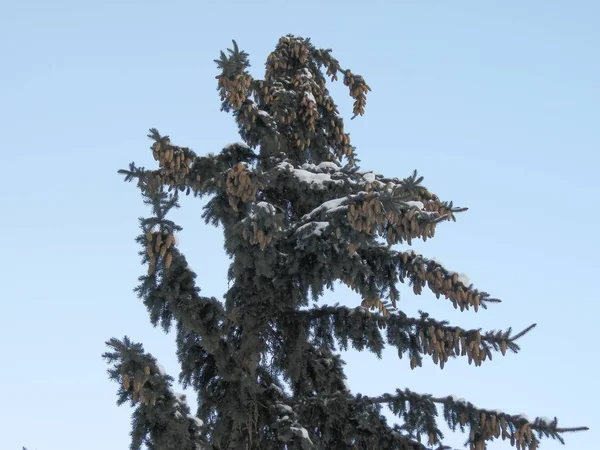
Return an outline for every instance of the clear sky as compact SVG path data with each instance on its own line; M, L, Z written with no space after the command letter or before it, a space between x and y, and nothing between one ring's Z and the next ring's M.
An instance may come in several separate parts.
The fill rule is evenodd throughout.
M0 162L4 175L0 229L4 251L0 263L2 322L0 329L0 384L4 391L0 413L0 450L93 450L128 448L131 409L115 406L117 386L108 381L102 356L107 338L127 335L140 342L176 377L178 373L173 337L151 327L144 307L131 291L143 270L137 252L138 216L148 215L134 184L124 184L116 171L132 161L153 166L146 129L152 127L200 153L217 152L227 143L239 140L232 117L220 112L213 59L235 39L250 54L253 74L261 78L263 63L281 35L291 33L311 38L316 46L331 47L342 65L365 77L371 87L366 116L346 123L364 168L401 178L418 168L429 190L470 210L453 223L440 225L435 240L416 244L416 249L469 276L476 286L505 301L485 311L457 313L448 302L403 291L400 307L411 314L422 308L438 318L469 328L523 328L536 321L539 326L521 341L523 352L499 357L477 369L462 359L450 361L443 371L431 363L414 372L390 350L380 362L370 354L345 354L351 390L371 395L406 387L419 392L464 397L478 406L537 416L558 416L563 426L589 425L592 431L567 436L567 449L596 450L600 438L598 317L600 309L595 283L599 281L598 180L600 141L600 7L597 1L320 1L41 1L4 1L0 10ZM174 218L182 225L181 243L205 295L220 296L226 291L226 265L220 231L202 224L200 200L186 199ZM358 305L361 299L341 288L322 301ZM331 88L342 113L351 117L351 104L341 85ZM460 448L466 436L448 436L447 443ZM563 448L557 442L543 441L542 450ZM510 448L508 443L493 444L490 449Z

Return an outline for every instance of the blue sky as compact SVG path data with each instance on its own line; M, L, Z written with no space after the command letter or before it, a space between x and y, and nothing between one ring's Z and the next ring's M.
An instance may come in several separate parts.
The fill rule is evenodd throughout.
M598 197L600 95L599 28L600 6L594 1L463 2L261 1L171 1L18 1L3 2L0 15L0 128L5 188L0 195L5 217L0 223L4 251L0 271L3 324L0 328L3 398L0 414L0 449L97 450L128 448L130 409L116 406L116 386L108 381L101 356L107 338L128 335L156 356L172 375L178 374L173 338L150 326L144 307L131 291L143 269L136 251L137 217L148 214L134 185L125 185L115 171L132 161L153 165L145 132L152 126L203 155L238 139L232 118L219 110L213 59L235 39L251 56L253 75L261 77L264 60L281 35L292 33L312 38L314 45L332 48L342 65L365 77L371 87L366 116L347 123L363 167L401 178L418 168L430 190L471 210L438 229L435 240L416 244L415 249L470 277L476 286L505 301L486 311L457 313L450 304L427 294L417 298L404 289L400 307L411 314L422 308L434 316L468 328L523 328L536 321L539 326L521 341L523 351L474 368L461 359L449 362L443 371L431 363L414 372L390 350L380 362L370 354L346 354L350 389L372 395L401 387L441 395L455 394L481 406L537 416L558 416L563 426L589 425L590 432L566 436L568 449L593 450L598 442L598 373L600 369L597 331L600 308L595 284L599 273ZM189 198L174 218L185 228L180 241L205 295L221 296L225 292L227 264L219 230L203 225L200 202ZM358 305L359 298L340 288L322 301ZM351 103L340 85L331 88L344 116L351 117ZM465 437L448 435L447 444L461 447ZM543 441L542 450L563 448L557 442ZM493 443L489 449L509 448L509 444Z

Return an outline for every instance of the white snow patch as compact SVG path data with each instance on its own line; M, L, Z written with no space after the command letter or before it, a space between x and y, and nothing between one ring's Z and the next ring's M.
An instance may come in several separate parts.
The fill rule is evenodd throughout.
M243 142L233 142L235 143L230 143L224 146L223 148L224 150L228 150L235 146L240 146L247 149L250 149L250 147L246 144Z
M324 229L328 226L329 226L329 222L314 222L314 221L303 225L299 227L296 231L296 233L301 232L305 229L310 227L314 227L314 228L311 233L304 237L306 238L313 235L320 236L321 236Z
M305 428L301 427L290 427L290 430L295 431L300 433L302 437L303 438L308 440L312 443L310 440L308 432Z
M458 281L462 283L464 285L468 287L472 284L470 277L468 277L468 275L463 272L459 273L451 270L440 261L435 258L429 258L430 260L431 261L436 263L443 267L449 274L451 276L452 276L457 273L458 277Z
M471 283L471 279L464 273L458 273L458 281L462 282L464 284L462 285L469 286Z
M316 228L313 230L312 234L314 235L321 236L324 229L328 226L329 226L329 222L313 222L317 224Z
M348 199L346 197L342 197L327 201L323 203L314 209L309 213L303 216L303 220L307 220L317 215L322 212L329 213L338 210L343 202Z
M363 179L368 183L373 183L375 180L376 176L374 172L370 172L363 175Z
M283 396L284 394L283 390L279 387L272 383L270 386L270 388L276 390L279 394Z
M303 68L302 71L302 76L306 77L307 78L311 79L313 78L312 74L309 69L305 68Z
M459 398L455 395L450 395L451 398L454 403L458 403L465 404L468 402L463 398Z
M321 170L326 169L337 171L341 170L341 166L340 168L336 163L330 162L321 162L321 163L317 165L317 168Z
M257 203L256 204L255 206L266 211L270 214L275 214L276 211L274 206L271 204L267 202L262 201Z
M180 241L180 238L178 234L174 234L173 237L174 235L174 243L175 245L179 245Z
M305 95L310 102L315 103L316 103L316 100L312 92L305 91Z
M347 206L345 205L341 206L339 206L328 210L327 213L328 215L339 211L345 211L347 210Z
M424 205L422 202L418 201L405 201L407 202L403 202L410 207L415 207L419 210L423 210L424 206Z
M315 174L305 170L299 169L294 169L294 175L301 181L310 184L321 185L318 187L325 188L323 185L324 182L333 181L330 175L325 173L319 173ZM339 180L334 180L339 183Z
M288 162L284 162L286 161L280 163L275 167L283 169L288 169L293 170L294 168L294 166Z
M290 170L296 178L297 178L302 182L313 185L320 189L326 189L325 182L330 182L340 184L344 182L341 180L332 180L330 174L324 173L313 173L303 169L294 168L290 163L284 162L278 164L277 168L286 170Z
M158 371L160 375L166 375L166 371L163 365L156 363L156 366Z
M288 405L280 403L278 403L278 407L279 409L284 411L287 413L293 413L293 409Z
M310 163L303 163L300 168L305 170L321 172L330 172L332 171L337 172L341 170L340 166L333 162L326 161L317 165Z
M182 418L182 414L178 411L174 411L176 412L174 414L175 418L180 419Z
M271 116L270 114L263 110L258 110L258 112L259 116L266 117L266 118L270 118Z
M554 420L547 417L541 417L539 418L542 423L548 425L552 424L553 421Z

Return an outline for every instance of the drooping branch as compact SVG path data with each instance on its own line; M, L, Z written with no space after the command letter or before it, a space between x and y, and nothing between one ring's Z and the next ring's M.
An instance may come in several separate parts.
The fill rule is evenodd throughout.
M491 331L484 333L479 330L466 330L459 327L451 326L445 321L436 321L423 312L420 318L410 318L401 311L385 314L370 313L365 307L350 308L338 305L330 306L325 305L311 310L292 311L288 313L304 324L305 329L313 331L315 341L334 349L334 337L342 349L347 350L349 342L355 349L360 351L367 349L379 356L385 344L381 332L385 330L387 343L396 347L400 358L408 352L411 369L422 365L422 355L428 355L443 369L449 359L459 356L467 356L469 364L481 365L484 361L492 359L492 351L499 351L504 355L508 349L516 354L520 349L515 341L532 329L535 325L531 325L521 332L513 336L510 328L505 331Z
M148 218L140 218L140 226L142 233L135 239L141 246L142 263L148 264L148 274L139 278L140 284L135 290L148 309L152 323L155 327L160 323L165 331L169 330L173 319L181 321L185 328L196 333L202 340L202 345L211 353L222 351L224 345L219 331L226 318L221 303L216 299L201 296L195 282L196 274L190 269L184 256L177 247L176 234L181 228L165 217L171 208L178 207L177 193L167 194L162 188L154 189L149 188L144 179L140 177L141 189L145 203L151 205L154 215Z
M491 297L488 293L477 289L457 273L447 270L440 263L425 258L413 252L400 252L376 242L361 240L360 232L348 230L343 202L345 198L331 202L330 217L326 214L308 221L295 229L290 239L298 253L296 257L308 262L301 267L310 273L314 292L321 292L321 286L330 286L333 280L339 280L361 295L365 307L377 306L384 313L382 306L386 297L395 308L399 294L397 283L408 281L416 294L421 294L423 286L428 286L437 297L443 296L452 302L455 307L462 310L472 308L476 311L481 307L486 308L487 304L501 301ZM316 266L314 260L322 261Z
M491 410L479 408L470 403L452 396L437 398L430 395L417 394L407 389L403 391L397 390L395 394L384 394L378 397L362 397L363 401L375 404L387 404L394 414L405 419L405 428L410 429L413 424L422 424L432 416L436 404L442 405L444 418L449 427L454 431L460 426L461 431L465 431L465 426L469 428L469 442L471 450L481 450L485 448L485 442L500 438L509 440L511 444L519 449L527 449L534 450L538 447L540 438L549 437L558 440L564 444L561 434L570 432L585 431L588 427L578 427L560 428L557 424L557 419L551 420L543 418L537 418L531 422L525 415L512 415L496 410ZM432 428L429 433L435 433Z
M187 147L176 146L171 143L169 136L161 136L157 129L151 128L148 137L154 141L151 148L154 159L159 163L159 169L150 171L137 167L131 162L129 170L119 170L118 173L125 175L125 181L137 180L139 188L144 191L157 191L163 186L168 187L169 192L173 190L201 196L218 192L220 187L225 185L225 173L241 164L247 164L252 163L260 159L246 144L238 143L227 145L217 155L210 153L206 156L201 157Z
M107 370L111 379L119 383L118 404L122 404L128 401L136 408L133 413L133 424L131 450L140 450L145 443L154 448L196 450L200 444L206 444L204 423L196 417L192 415L183 395L174 393L172 389L172 379L149 353L145 353L141 344L131 342L126 336L122 341L114 338L106 342L110 350L102 355L112 367Z
M424 450L425 446L416 441L413 436L407 436L405 432L397 426L389 426L378 405L355 401L346 384L344 373L342 369L343 361L317 338L307 340L303 322L290 315L281 315L277 328L288 329L283 326L286 321L299 328L293 333L286 333L279 337L280 347L274 349L273 367L280 369L290 383L293 396L284 402L289 406L288 412L293 411L300 423L311 423L311 429L306 433L317 438L323 448L337 448L341 445L352 446L359 448L390 448L412 450ZM300 352L300 357L294 354Z

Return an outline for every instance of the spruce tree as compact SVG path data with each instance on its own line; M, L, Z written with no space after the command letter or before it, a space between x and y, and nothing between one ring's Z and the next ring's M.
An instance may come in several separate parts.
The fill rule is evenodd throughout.
M151 128L152 152L159 168L150 170L131 163L129 169L120 171L127 181L135 181L153 215L139 220L142 232L137 238L147 271L136 290L149 312L151 323L169 332L175 324L180 383L198 392L198 409L193 415L183 396L172 392L173 380L151 354L128 338L108 340L109 377L119 383L118 402L134 405L131 449L173 450L368 449L404 449L445 448L437 419L439 409L450 429L467 433L469 449L484 450L488 441L503 438L519 449L535 450L543 436L562 440L562 433L586 428L559 428L557 420L537 419L481 408L452 396L437 398L403 389L373 397L350 393L346 386L343 361L336 351L350 347L380 355L385 345L393 346L414 370L427 356L442 368L452 358L462 356L477 367L497 353L519 352L518 339L534 327L519 332L466 330L432 318L426 313L414 318L397 309L398 283L407 283L418 296L426 288L461 310L475 310L499 301L433 260L401 247L417 239L433 239L437 227L464 210L426 190L416 172L401 180L361 170L344 123L325 83L341 76L354 102L353 117L363 115L369 88L362 77L342 68L329 49L317 49L309 40L289 35L282 38L267 59L264 81L250 76L248 55L235 45L216 60L222 110L233 114L243 142L226 146L217 154L198 155L189 148L173 144L169 137ZM207 223L223 228L225 249L231 260L228 276L231 284L223 299L202 296L175 236L182 228L167 217L183 194L209 198L202 215ZM357 293L357 307L317 304L325 291L341 281ZM398 417L399 424L389 424L381 411L385 405Z

